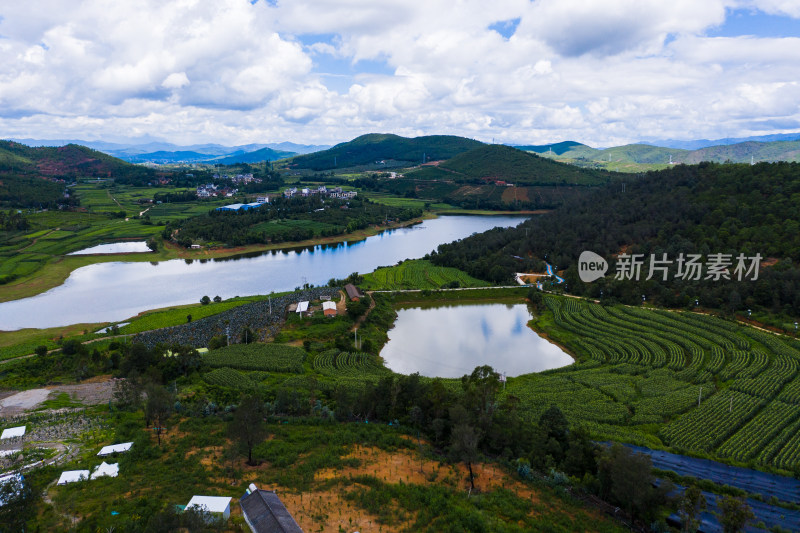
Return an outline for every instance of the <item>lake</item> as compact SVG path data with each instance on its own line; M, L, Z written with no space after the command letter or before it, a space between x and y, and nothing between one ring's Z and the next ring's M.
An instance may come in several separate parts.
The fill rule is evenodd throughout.
M304 284L325 285L330 278L346 278L351 272L369 273L377 267L396 264L399 260L421 258L439 245L496 227L514 226L525 220L527 216L444 216L410 227L386 231L361 241L262 253L246 257L200 260L172 260L160 262L117 262L99 263L76 269L62 285L34 297L0 303L0 330L15 330L23 328L46 328L73 324L117 321L129 318L145 310L199 302L204 295L226 298L291 290Z
M526 304L491 304L480 303L397 309L398 316L394 326L388 333L389 340L379 355L384 358L387 367L398 373L409 374L416 372L429 377L460 377L473 371L476 366L488 365L510 377L566 366L573 363L573 359L559 347L540 337L526 325L532 317Z
M121 242L102 244L73 252L67 255L111 254L126 253L142 253L151 252L145 241L137 241L133 242Z

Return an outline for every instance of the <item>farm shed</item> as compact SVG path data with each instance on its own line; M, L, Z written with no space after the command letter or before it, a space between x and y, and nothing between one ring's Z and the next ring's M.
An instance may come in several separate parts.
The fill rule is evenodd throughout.
M322 304L323 314L326 316L330 316L332 317L337 315L336 303L329 301L323 301Z
M285 507L275 492L271 491L258 489L255 485L250 484L249 493L242 497L239 502L242 508L245 520L253 533L302 533L302 530Z
M69 483L76 482L84 480L88 480L90 476L90 470L74 470L72 471L63 471L57 483L59 485L63 485Z
M95 479L99 477L105 476L112 477L117 477L119 472L119 467L118 463L110 464L103 462L96 467L94 471L91 475L91 479Z
M24 435L26 430L26 426L19 426L5 429L0 436L0 439L7 439L16 437L20 437Z
M353 301L359 301L362 295L359 289L352 284L348 284L344 287L346 292L349 299Z
M105 446L98 452L97 456L105 456L117 453L123 453L128 451L132 447L133 442L128 442Z
M187 510L196 507L198 510L203 509L206 511L215 515L221 515L223 520L228 520L230 513L230 505L231 497L200 496L194 495L185 508Z

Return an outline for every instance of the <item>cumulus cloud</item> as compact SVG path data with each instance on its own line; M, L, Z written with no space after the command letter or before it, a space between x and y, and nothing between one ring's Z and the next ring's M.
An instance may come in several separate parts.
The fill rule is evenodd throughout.
M0 131L3 136L51 138L113 136L124 130L132 136L160 135L173 142L337 142L374 130L409 135L443 133L514 142L544 142L570 139L604 145L650 137L704 137L740 135L789 128L800 121L800 35L793 38L707 37L709 30L721 26L732 9L800 18L799 3L788 0L604 0L496 0L488 10L484 0L410 2L406 0L281 0L272 3L231 0L140 1L80 0L68 3L44 0L33 6L23 2L8 3L0 13ZM371 73L358 73L368 63ZM350 65L339 73L337 65Z

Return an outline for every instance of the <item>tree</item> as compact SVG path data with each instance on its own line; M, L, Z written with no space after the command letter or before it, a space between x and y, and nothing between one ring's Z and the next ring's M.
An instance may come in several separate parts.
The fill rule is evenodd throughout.
M220 303L222 300L222 298L218 295L214 297L213 300L216 303Z
M240 340L242 344L248 344L253 342L257 339L255 335L249 326L243 329L240 336Z
M208 305L211 301L211 299L206 295L205 295L200 299L200 303L203 305Z
M602 454L598 461L598 475L604 497L616 503L625 509L632 518L648 520L655 518L660 508L667 503L667 494L672 488L671 483L664 482L657 488L653 487L652 461L648 455L635 453L629 448L616 443Z
M695 485L691 485L684 493L679 502L679 506L678 513L681 519L682 529L683 532L695 532L700 525L699 515L702 510L706 508L707 504L706 500L700 488Z
M43 345L38 345L35 350L35 354L39 356L43 356L47 354L48 351L47 346Z
M471 374L462 376L462 387L465 393L465 403L467 407L475 416L481 429L487 432L491 424L496 405L496 396L500 387L500 375L491 366L486 365L475 368Z
M752 510L743 498L737 498L730 496L724 496L719 500L718 504L721 511L717 515L725 533L737 533L742 531L747 522L754 518Z
M150 383L146 388L147 400L145 404L145 419L147 427L152 423L160 446L160 437L165 429L165 424L171 413L174 405L174 399L170 393L162 386Z
M475 490L474 481L474 476L471 464L478 458L478 449L479 433L475 428L468 424L463 423L455 426L452 431L451 436L451 452L456 459L466 463L469 473L469 477L471 490Z
M115 380L113 388L113 394L114 400L117 406L122 409L133 409L138 408L142 398L142 388L139 379L139 373L134 369L127 378Z
M241 399L233 418L229 426L229 434L239 445L243 449L247 450L248 459L247 464L253 466L252 453L253 447L263 441L267 436L267 429L264 420L265 413L263 404L259 397L252 395L245 395Z
M25 531L25 525L34 515L35 506L34 503L35 498L30 485L23 480L21 475L17 477L13 475L4 482L0 484L0 531Z

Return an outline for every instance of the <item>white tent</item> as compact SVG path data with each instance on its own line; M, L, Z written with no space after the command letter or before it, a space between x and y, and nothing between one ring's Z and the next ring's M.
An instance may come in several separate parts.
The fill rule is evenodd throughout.
M103 447L97 455L102 456L110 455L116 453L122 453L128 451L131 447L133 443L131 442L124 443L116 444Z
M90 470L75 470L71 471L63 471L57 483L59 485L63 485L69 483L76 482L89 479L90 474Z
M0 439L6 439L16 437L20 437L24 435L26 430L26 426L21 426L17 427L9 428L3 430L2 435L0 435Z
M201 509L213 514L221 514L224 521L227 520L230 514L230 505L231 497L199 496L195 495L190 500L185 509L186 510L193 508Z
M95 479L102 476L117 477L119 472L119 467L118 463L108 464L102 461L101 465L97 466L91 476L91 479Z

